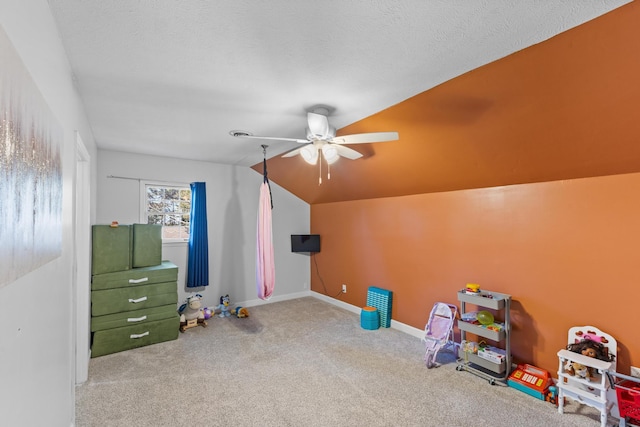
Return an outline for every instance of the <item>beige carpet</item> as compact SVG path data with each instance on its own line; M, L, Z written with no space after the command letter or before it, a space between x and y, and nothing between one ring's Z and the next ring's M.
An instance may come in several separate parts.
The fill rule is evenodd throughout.
M569 401L564 415L558 414L555 406L503 385L489 385L488 381L467 372L456 371L452 353L442 353L438 360L443 366L428 370L422 361L423 345L420 340L393 329L363 330L358 315L311 297L298 299L249 308L251 316L247 318L211 318L208 326L189 329L176 340L92 359L89 370L89 380L77 389L76 421L78 426L447 426L533 426L600 426L598 415L591 409Z

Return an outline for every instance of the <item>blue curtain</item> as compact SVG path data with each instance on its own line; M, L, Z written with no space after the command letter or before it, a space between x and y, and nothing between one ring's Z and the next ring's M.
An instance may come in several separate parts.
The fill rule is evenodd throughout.
M204 182L195 182L190 184L191 192L190 232L189 237L187 287L201 287L209 285L208 246L207 220L206 203L206 188Z

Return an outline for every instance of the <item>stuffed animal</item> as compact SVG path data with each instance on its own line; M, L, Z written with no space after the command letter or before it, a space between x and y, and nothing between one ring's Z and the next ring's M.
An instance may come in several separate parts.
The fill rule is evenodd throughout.
M215 308L206 307L203 309L204 319L207 320L214 316Z
M224 317L228 317L230 316L229 307L230 302L230 298L228 294L220 297L220 304L215 308L220 309L220 312L219 317L223 318Z
M577 362L567 361L565 368L566 372L573 376L577 376L583 379L591 380L592 376L592 372L591 368L581 364Z
M578 342L567 345L567 350L579 353L585 356L590 357L609 362L613 361L614 357L608 353L607 347L601 342L597 342L589 338L585 338ZM578 376L584 379L591 380L593 377L593 369L580 363L568 361L565 367L566 372L572 375Z
M200 325L206 328L207 324L204 317L204 313L201 309L201 303L202 295L197 294L186 297L186 302L177 310L180 314L180 332L184 332L186 329Z
M233 314L237 316L238 318L242 318L249 317L249 313L247 309L243 307L239 306L232 310Z

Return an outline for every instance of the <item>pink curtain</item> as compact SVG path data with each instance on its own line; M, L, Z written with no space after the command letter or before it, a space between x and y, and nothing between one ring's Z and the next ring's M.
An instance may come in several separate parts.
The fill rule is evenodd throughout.
M258 213L257 228L257 241L256 278L257 294L259 298L265 300L269 299L272 295L275 283L275 273L274 258L272 236L272 207L270 189L266 176L264 181L261 185Z

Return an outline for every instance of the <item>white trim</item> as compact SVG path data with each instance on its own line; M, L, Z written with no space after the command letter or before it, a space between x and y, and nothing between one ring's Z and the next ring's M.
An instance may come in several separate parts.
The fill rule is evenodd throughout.
M321 300L346 310L355 314L360 314L362 308L327 296L313 291L304 291L302 292L294 293L281 296L273 297L266 301L256 299L234 303L234 305L245 307L249 307L262 305L306 297L310 296ZM391 319L391 328L407 334L416 338L421 339L424 337L424 330L419 329Z
M166 246L172 247L171 246L183 247L188 244L188 239L184 240L172 239L165 239L162 243L163 247Z
M344 309L359 315L361 311L361 307L358 307L345 302L330 297L323 294L318 293L314 291L310 291L310 295L316 298Z
M347 310L356 314L360 314L362 308L353 305L327 296L310 290L308 295L319 299ZM392 329L396 329L407 334L420 339L424 338L424 331L420 329L410 326L392 319L390 325Z
M90 347L90 320L91 246L90 225L91 209L90 205L91 159L79 131L75 130L75 148L74 207L74 246L73 273L74 301L73 326L73 341L74 385L84 383L88 378L88 369L91 352Z
M419 339L424 339L425 331L405 324L391 319L391 328L396 329L412 336Z
M150 180L138 178L131 178L111 176L112 178L129 179L137 179L139 182L139 219L140 223L146 224L148 220L146 217L146 186L170 187L183 189L184 188L191 189L190 184L188 183L184 183L155 180ZM185 238L175 238L171 239L167 238L162 238L162 245L176 243L181 244L185 244L189 242L189 237Z
M305 291L303 292L293 293L280 296L274 296L267 300L256 299L238 302L234 302L234 305L245 307L259 306L277 302L285 301L310 296L309 291Z

